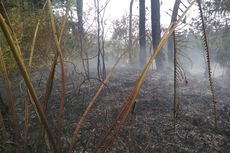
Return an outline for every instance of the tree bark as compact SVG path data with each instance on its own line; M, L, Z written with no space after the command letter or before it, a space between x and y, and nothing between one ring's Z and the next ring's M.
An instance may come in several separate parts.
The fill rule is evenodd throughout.
M84 50L84 45L83 43L84 35L83 18L83 0L76 0L77 8L78 23L77 23L79 38L80 45L80 49L82 61L83 68L85 72L87 78L89 79L90 76L89 67L88 53L87 50Z
M151 0L151 12L152 28L152 39L153 49L155 50L161 38L161 34L160 21L160 4L159 0ZM158 55L156 59L156 63L157 69L158 71L163 70L164 70L166 63L165 64L166 59L166 55L165 53L161 51Z
M173 36L171 35L168 41L168 47L167 45L168 49L168 62L171 66L173 62L173 51L174 45L173 40ZM171 23L175 22L177 19L178 12L180 3L181 3L181 0L176 0L173 8L173 11L171 19Z
M98 79L102 78L101 77L101 63L100 59L101 55L101 45L100 41L101 43L100 38L101 29L100 22L100 15L99 4L99 0L94 0L95 5L97 14L97 46L98 50L97 61L97 71Z
M129 52L129 63L131 64L135 63L134 62L133 56L134 58L133 53L132 38L132 14L133 4L134 0L131 0L130 4L130 8L129 21L129 42L128 46Z
M139 54L140 62L140 67L143 67L146 63L146 38L145 23L145 0L139 0L139 38L140 50Z
M81 37L83 34L83 0L76 0L77 4L77 9L78 23L78 30Z

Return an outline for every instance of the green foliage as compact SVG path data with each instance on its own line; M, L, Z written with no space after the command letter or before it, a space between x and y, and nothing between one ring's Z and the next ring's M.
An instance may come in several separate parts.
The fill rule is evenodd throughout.
M226 67L230 67L229 61L230 59L230 55L229 51L230 46L229 44L230 38L229 34L230 30L229 24L230 18L229 13L230 15L230 0L209 0L204 2L203 4L205 26L206 25L207 36L210 48L210 52L211 60L213 60L221 65L221 66ZM194 28L195 29L199 29L200 23L197 19L193 19L192 24ZM195 35L199 35L199 32L195 33Z
M118 40L124 42L122 43L127 43L128 39L129 23L129 17L126 13L126 15L123 15L121 19L117 19L113 21L113 29L112 40ZM132 20L133 20L132 22L133 26L132 29L132 33L133 39L137 38L138 32L138 22L139 22L137 17L133 17Z
M0 46L3 52L3 57L8 68L9 69L14 69L16 68L16 64L13 59L13 57L11 53L10 48L7 44L7 43L3 35L3 33L1 29L0 32L0 37L1 43L0 41ZM2 72L0 69L0 73ZM0 68L1 70L1 66Z
M230 38L229 34L230 30L228 26L226 27L225 28L221 30L221 34L219 34L218 38L221 43L219 43L219 47L217 51L217 55L215 59L218 63L224 67L226 67L230 68L230 46L229 41L230 43ZM217 43L216 45L218 45Z
M209 0L211 1L207 1L204 3L208 6L207 7L211 8L210 11L211 13L215 13L217 12L222 13L226 13L230 11L230 0Z
M116 52L110 54L119 54L123 52L128 49L129 31L129 18L128 14L124 14L121 19L117 19L113 21L113 29L112 36L110 42L107 43L110 49L111 47L111 52ZM132 22L132 36L133 48L137 48L138 47L133 47L137 45L136 41L138 38L138 18L134 16L133 15Z
M41 57L42 58L47 59L47 55L45 56L44 56L49 50L50 52L49 43L53 41L49 39L53 37L51 37L50 31L51 28L49 26L48 17L42 11L42 10L37 11L36 14L31 14L23 12L21 12L19 8L13 8L9 10L8 11L8 15L12 25L12 28L16 36L21 49L22 55L26 60L27 63L29 58L29 57L35 28L39 20L40 20L41 24L38 34L37 40L35 46L35 56L40 58L35 58L35 63L39 61ZM6 43L4 39L0 39L4 41L1 42L3 51L6 59L6 63L11 65L8 67L15 68L11 63L14 63L12 57L12 56L9 51L10 51L8 44ZM2 31L0 37L3 38Z

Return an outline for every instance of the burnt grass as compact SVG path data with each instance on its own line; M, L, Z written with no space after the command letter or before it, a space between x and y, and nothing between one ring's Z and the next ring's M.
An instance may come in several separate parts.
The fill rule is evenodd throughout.
M180 82L178 89L178 101L180 105L175 127L173 125L173 82L166 80L172 80L172 76L161 75L156 72L150 71L145 79L137 98L134 110L129 116L122 130L107 151L113 153L212 153L230 153L230 96L229 89L225 89L218 85L218 80L216 83L216 90L218 125L217 129L214 128L214 121L212 101L207 78L197 79L189 76L188 83ZM95 104L90 112L81 129L74 148L76 153L88 153L93 151L96 143L112 123L126 99L129 95L141 71L128 68L123 69L118 68L114 73L110 81L97 99ZM85 79L84 74L74 71L66 75L66 85L65 110L62 133L62 152L67 152L73 131L74 127L78 121L89 101L94 95L101 83L97 78L95 72L91 73L90 80ZM22 152L39 153L48 152L44 142L41 138L41 126L31 104L30 105L30 111L28 145L26 146L21 145ZM24 99L26 89L20 76L14 75L12 77L14 84L13 88L16 104L21 135L21 144L23 144L24 135L23 131L24 125ZM53 91L49 102L47 114L53 133L55 136L56 115L59 109L60 97L60 74L56 72ZM31 77L42 102L45 91L45 85L47 78L47 70L41 70L32 73ZM0 144L5 147L0 147L0 152L14 152L15 146L9 143L3 143L9 140L13 141L13 131L10 124L9 117L5 117L6 133L2 134ZM3 99L5 99L3 90L0 91L3 92Z

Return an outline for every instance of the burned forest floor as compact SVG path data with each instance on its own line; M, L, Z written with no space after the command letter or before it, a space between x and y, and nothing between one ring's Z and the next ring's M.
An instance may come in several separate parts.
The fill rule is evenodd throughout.
M221 81L216 81L215 87L217 106L217 128L214 127L214 120L212 98L209 88L208 78L202 78L188 77L186 83L182 80L178 85L177 101L179 102L179 109L174 128L173 115L173 79L171 75L161 75L154 71L150 71L144 81L137 98L135 107L133 111L129 116L122 130L113 142L107 151L113 153L230 153L230 90L219 85ZM80 131L74 148L76 153L88 153L93 152L95 145L113 122L122 106L129 95L136 82L141 72L142 71L130 68L118 68L114 73L111 79L97 99L95 104L86 119ZM96 92L101 83L97 77L96 72L92 72L90 79L85 79L82 73L78 73L76 70L66 75L66 85L65 108L61 140L62 144L61 148L63 153L67 152L73 131L75 126L88 104ZM31 103L30 110L28 143L23 152L27 151L31 153L36 152L40 153L47 152L45 144L41 139L41 126ZM16 101L17 112L21 135L21 142L23 145L24 134L23 130L24 126L24 98L26 93L26 89L20 76L16 77L14 75L13 80L14 84L13 89ZM56 125L56 115L59 109L61 87L60 84L60 74L57 72L51 97L48 107L47 114L50 123L54 134ZM45 85L48 74L47 70L35 71L31 76L39 96L42 101L45 90ZM10 127L9 119L6 119L6 128L7 134L1 137L1 145L7 140L12 140L12 130ZM12 152L13 144L4 144L5 149L0 148L1 152Z

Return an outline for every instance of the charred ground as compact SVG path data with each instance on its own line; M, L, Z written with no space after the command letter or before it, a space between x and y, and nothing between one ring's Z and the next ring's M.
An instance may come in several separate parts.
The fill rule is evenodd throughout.
M150 71L145 80L138 95L133 113L131 113L122 131L106 152L130 152L134 153L143 152L155 152L164 153L171 152L180 153L188 152L219 153L219 152L226 153L230 150L230 100L229 89L220 86L220 81L216 81L216 94L218 102L218 129L214 128L211 96L208 84L208 80L195 78L191 76L187 79L187 83L183 82L180 83L178 99L180 104L179 113L176 120L176 125L174 130L172 112L173 86L172 82L169 82L170 76L162 75L154 71ZM91 152L95 148L95 144L112 123L126 99L130 93L141 71L133 68L118 68L114 73L112 78L98 98L95 104L89 114L78 136L78 140L75 146L76 152ZM67 89L65 101L65 111L63 131L62 136L63 152L67 151L74 126L78 121L89 101L94 95L101 83L93 74L90 80L85 79L81 73L74 71L66 76L66 85ZM30 152L47 152L45 145L40 141L41 133L41 127L31 104L30 107L30 114L28 146L24 149ZM57 73L51 100L49 102L48 116L53 132L55 132L56 116L59 108L60 94L59 74ZM20 124L20 129L23 129L24 124L23 113L24 107L23 103L25 91L25 87L20 83L21 77L14 77L15 87L14 93L17 100L17 106ZM39 95L43 95L47 78L46 70L42 70L32 73L33 82L37 89ZM7 132L2 138L1 144L12 138L12 134L9 120L6 120ZM1 150L5 152L10 152L14 145L9 143ZM20 136L23 137L23 132Z

